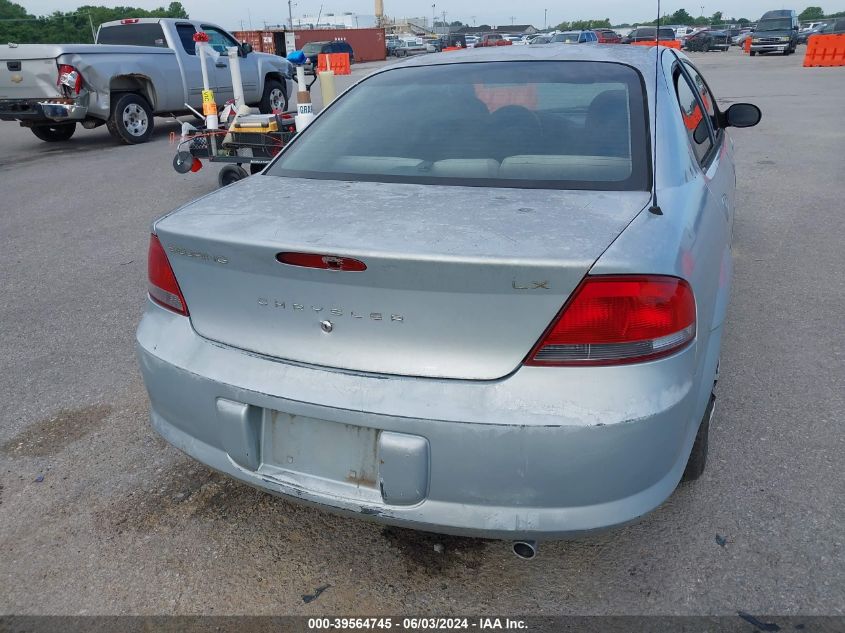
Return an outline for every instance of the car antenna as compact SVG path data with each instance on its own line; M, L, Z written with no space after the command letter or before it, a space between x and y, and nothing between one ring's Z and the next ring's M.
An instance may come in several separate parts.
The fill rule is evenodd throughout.
M659 65L660 56L659 45L660 13L660 0L657 0L657 17L655 29L655 57L656 55L655 68L654 99L654 133L653 156L652 166L653 170L652 193L652 202L649 208L649 212L655 215L663 215L662 210L658 204L657 193L657 130L658 126L657 115L658 87Z

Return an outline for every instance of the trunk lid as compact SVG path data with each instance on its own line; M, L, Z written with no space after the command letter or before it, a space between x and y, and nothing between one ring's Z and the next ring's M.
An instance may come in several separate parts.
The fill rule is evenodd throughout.
M310 180L262 176L248 179L196 201L157 222L154 229L165 248L188 305L192 325L200 335L219 342L281 359L353 371L461 379L497 379L512 372L522 361L594 262L650 199L646 192L602 192L504 189ZM279 252L301 252L355 258L367 264L364 272L338 271L293 266L277 262ZM320 325L331 321L331 332Z

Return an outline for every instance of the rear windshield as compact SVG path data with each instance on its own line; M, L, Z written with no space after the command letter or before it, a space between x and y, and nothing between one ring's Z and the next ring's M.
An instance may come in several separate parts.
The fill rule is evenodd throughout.
M555 35L552 41L555 42L573 43L577 43L579 39L580 33L563 33Z
M344 95L292 142L268 171L269 175L326 179L501 187L613 190L647 190L649 169L642 78L633 68L616 63L569 61L481 62L402 68L385 71L366 79Z
M303 45L302 52L307 56L320 53L325 45L326 46L329 42L315 42Z
M168 47L161 27L159 23L138 23L133 24L106 26L100 28L97 39L98 44L146 46Z

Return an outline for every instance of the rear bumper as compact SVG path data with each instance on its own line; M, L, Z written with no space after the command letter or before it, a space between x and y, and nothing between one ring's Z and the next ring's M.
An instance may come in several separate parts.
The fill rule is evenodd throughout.
M88 113L88 106L67 100L35 99L16 99L14 100L0 100L0 120L16 120L26 123L41 123L75 121L81 121L85 119Z
M427 531L508 539L565 538L630 522L657 507L671 494L680 479L709 395L716 361L698 362L696 344L674 356L640 366L567 369L524 367L505 379L490 382L387 377L326 370L268 359L208 341L195 333L188 320L150 303L137 332L137 354L151 401L151 425L170 443L208 466L265 491L340 512ZM352 462L349 447L358 436L366 438ZM702 381L697 366L711 366L709 379ZM292 446L297 437L313 438L309 444ZM276 429L284 418L285 435Z

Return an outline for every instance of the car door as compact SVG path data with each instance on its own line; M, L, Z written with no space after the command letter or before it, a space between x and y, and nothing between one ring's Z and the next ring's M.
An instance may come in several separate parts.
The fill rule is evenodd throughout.
M683 60L682 65L683 69L693 83L704 109L708 123L713 145L711 155L707 157L705 174L711 187L719 192L719 201L723 204L728 222L732 227L734 216L734 202L736 175L731 142L724 129L718 125L718 107L715 97L698 69L689 60Z
M690 239L696 243L690 263L699 268L702 306L713 311L704 316L712 319L712 327L716 327L724 320L727 310L732 272L731 244L734 216L734 196L736 179L731 142L724 130L718 124L718 111L715 98L698 70L687 60L675 55L676 62L672 66L672 78L683 123L698 166L704 193L696 216L690 226Z
M195 108L200 109L202 105L202 97L203 83L200 60L196 54L195 43L193 39L196 29L192 23L176 23L175 28L179 41L176 45L181 46L184 53L179 55L184 75L187 103ZM209 74L209 84L212 90L216 90L216 75L212 70Z
M218 59L209 66L214 68L217 82L217 99L219 104L234 98L231 71L229 67L228 47L239 47L238 42L230 35L218 27L203 24L202 29L209 35L209 44L219 55ZM258 92L259 88L258 67L255 59L237 57L240 66L245 99L247 103L256 103L260 98Z

